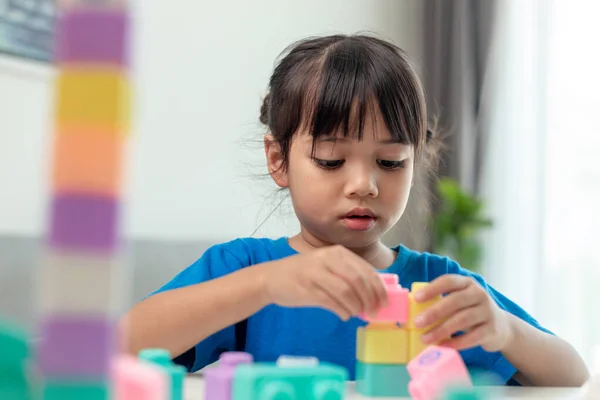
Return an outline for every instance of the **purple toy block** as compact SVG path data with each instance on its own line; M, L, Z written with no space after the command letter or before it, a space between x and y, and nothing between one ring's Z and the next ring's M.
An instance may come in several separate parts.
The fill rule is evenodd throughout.
M115 8L101 8L83 7L65 11L59 18L57 26L57 37L56 60L59 63L77 62L104 63L122 66L128 66L128 44L129 18L126 11Z
M224 352L220 357L218 366L208 369L204 372L205 382L205 399L231 400L232 382L236 367L241 364L248 364L253 362L253 358L251 354L242 352Z
M44 377L50 378L87 379L92 378L97 380L110 377L110 362L116 350L115 324L112 320L70 316L68 317L55 316L46 318L42 323L41 330L42 337L38 349L38 359L40 371Z
M51 222L49 240L51 246L58 248L65 248L69 249L78 248L91 250L106 251L116 250L118 243L118 222L119 204L118 199L94 195L76 194L69 194L56 197L53 202L52 207Z

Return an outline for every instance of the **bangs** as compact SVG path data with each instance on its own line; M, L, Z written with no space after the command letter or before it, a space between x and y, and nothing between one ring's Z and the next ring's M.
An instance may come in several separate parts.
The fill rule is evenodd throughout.
M412 68L392 45L382 46L380 41L369 43L364 40L355 40L351 37L332 45L323 57L318 73L312 75L312 81L305 86L315 88L304 93L304 124L314 139L325 136L336 135L362 140L366 118L375 118L379 110L392 140L419 148L425 135L425 104L421 87ZM308 73L305 78L311 77Z

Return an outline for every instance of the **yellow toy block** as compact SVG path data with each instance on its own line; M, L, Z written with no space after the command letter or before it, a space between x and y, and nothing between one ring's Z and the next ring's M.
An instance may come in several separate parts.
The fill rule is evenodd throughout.
M359 361L369 364L408 364L408 348L409 342L408 331L393 324L382 325L378 324L374 324L366 327L359 327L357 331L357 347L356 356Z
M409 362L415 357L423 351L428 345L421 340L421 336L427 331L425 330L419 329L409 330L408 336L409 334Z
M130 106L129 101L129 87L127 77L121 72L115 69L104 68L86 69L65 68L59 75L57 84L56 115L56 121L60 129L78 129L84 131L88 129L100 129L107 130L116 134L123 134L129 131Z
M441 300L441 296L435 298L423 303L417 303L414 299L414 294L428 285L430 283L422 282L414 282L411 287L411 291L409 295L409 318L406 327L409 329L417 329L414 324L414 318L436 303ZM421 329L426 330L430 329L440 323L438 322L430 325Z

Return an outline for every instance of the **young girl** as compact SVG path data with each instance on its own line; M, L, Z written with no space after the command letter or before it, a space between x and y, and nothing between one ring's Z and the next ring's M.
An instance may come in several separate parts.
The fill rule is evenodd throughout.
M242 350L253 354L256 361L275 361L280 354L311 356L346 367L354 380L356 327L366 324L355 316L362 312L372 313L387 300L378 272L397 273L403 288L415 281L426 281L432 284L414 295L421 302L444 293L448 295L415 320L420 327L442 318L446 321L421 337L429 344L451 336L444 344L459 349L467 366L492 372L506 382L514 378L519 384L547 386L580 386L589 376L584 363L571 346L542 327L525 311L491 287L480 276L461 268L456 262L432 254L416 252L400 245L390 249L380 242L381 237L399 220L407 204L415 169L425 166L430 137L422 85L403 52L393 45L373 37L337 35L303 40L290 48L274 70L259 119L269 128L264 141L268 169L276 185L289 191L301 229L296 236L274 240L245 238L214 246L197 261L156 292L135 306L124 319L129 351L135 353L146 347L167 348L178 362L193 372L215 361L223 351Z

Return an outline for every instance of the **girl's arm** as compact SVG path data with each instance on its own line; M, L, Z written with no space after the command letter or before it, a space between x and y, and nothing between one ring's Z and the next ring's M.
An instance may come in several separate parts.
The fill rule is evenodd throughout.
M138 303L122 318L120 326L125 342L125 351L134 354L145 348L157 347L169 350L173 358L190 349L212 334L247 318L268 304L265 288L265 278L259 266L245 268L213 280L185 287L158 293Z
M506 312L512 332L512 338L501 352L504 356L518 371L514 378L521 384L525 386L581 386L589 378L589 373L583 360L571 345L562 339L539 330L511 314Z

